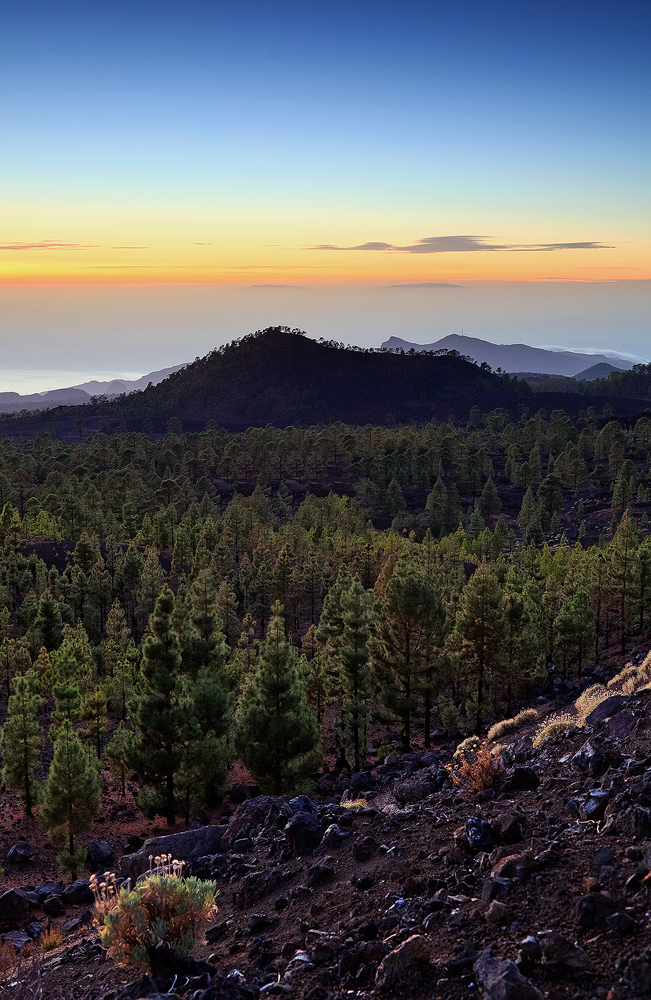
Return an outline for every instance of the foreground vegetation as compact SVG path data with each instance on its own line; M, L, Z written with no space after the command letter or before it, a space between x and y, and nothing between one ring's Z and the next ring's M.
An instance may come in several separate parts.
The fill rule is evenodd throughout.
M210 425L201 433L181 434L173 422L164 436L129 433L85 436L82 425L73 444L44 434L23 443L0 438L0 662L3 780L18 793L28 814L35 806L50 835L67 845L71 871L79 861L74 837L91 826L100 801L99 765L110 767L118 791L137 781L139 809L173 822L217 801L233 757L239 756L261 786L276 792L301 788L320 765L324 750L357 771L364 765L372 726L383 724L409 750L416 730L428 747L436 728L481 733L492 715L505 716L553 677L580 677L588 663L593 674L609 647L625 654L631 637L647 629L651 589L651 542L648 534L651 422L645 415L629 427L589 410L574 421L561 410L511 421L501 408L482 415L476 407L463 427L446 422L402 427L253 428L235 436Z

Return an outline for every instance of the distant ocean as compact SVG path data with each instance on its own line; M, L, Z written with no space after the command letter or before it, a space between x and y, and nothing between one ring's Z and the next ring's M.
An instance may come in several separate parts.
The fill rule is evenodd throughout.
M121 379L134 380L140 378L145 372L133 372L99 371L20 369L6 369L0 368L0 392L13 391L22 395L43 392L54 389L65 388L93 380L102 381L109 381L115 379Z

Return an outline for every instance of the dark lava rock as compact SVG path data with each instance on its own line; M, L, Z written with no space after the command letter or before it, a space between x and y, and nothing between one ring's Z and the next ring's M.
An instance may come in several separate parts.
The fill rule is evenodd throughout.
M64 888L63 895L64 902L70 905L89 905L94 903L94 895L87 880L83 879L79 879Z
M504 787L505 791L531 791L535 790L539 787L541 782L539 777L535 770L531 767L525 766L516 767L506 780Z
M150 855L156 856L171 853L175 860L191 861L203 856L219 853L222 849L222 839L228 828L225 826L209 825L192 830L148 839L139 850L122 858L121 871L124 877L129 877L135 880L150 869Z
M631 700L629 696L615 694L601 702L586 718L586 725L591 726L604 721L623 709Z
M22 840L11 847L7 854L7 861L11 863L16 863L20 864L27 863L33 859L36 852L34 847L26 841Z
M145 842L142 838L136 835L132 835L127 838L123 848L123 855L133 854L142 848Z
M497 844L498 840L490 824L478 817L471 817L466 821L465 830L468 844L470 848L474 853L480 852L490 853Z
M335 848L339 847L350 837L350 833L347 831L343 831L338 824L334 823L328 826L322 838L322 844L328 847Z
M613 851L608 848L600 848L595 852L594 859L594 863L595 867L599 868L605 865L612 865L616 863L616 857Z
M632 933L638 929L638 924L630 915L623 911L618 911L606 918L606 924L609 929L621 935L627 935Z
M0 895L0 925L22 923L29 919L30 912L29 903L24 894L20 890L10 889Z
M506 845L511 845L522 841L524 836L525 822L524 818L517 813L513 812L507 812L497 816L492 820L491 825L492 829L499 839L500 843Z
M651 811L641 806L632 806L622 811L616 818L616 824L618 832L626 837L637 840L644 840L651 837Z
M413 804L421 801L426 798L436 790L435 785L431 782L417 779L402 782L397 784L393 790L396 801L402 805L409 804Z
M62 916L65 912L65 907L60 896L57 895L46 898L42 905L43 910L46 915L53 917Z
M353 845L353 857L356 861L361 862L368 861L378 845L376 840L371 836L365 836L358 840Z
M604 814L605 809L612 796L612 792L607 790L596 788L589 791L588 797L581 806L579 812L582 819L596 821L602 819Z
M318 809L317 803L307 795L302 794L295 797L289 801L290 810L295 813L306 812L316 816Z
M3 941L12 945L16 951L20 951L22 947L26 944L32 943L33 939L30 934L23 931L14 931L3 934Z
M46 899L52 896L61 896L64 889L64 884L59 882L49 880L36 887L35 891L41 902Z
M306 879L306 885L310 888L316 886L321 885L333 880L335 876L334 868L325 862L320 862L308 868Z
M284 827L284 836L291 850L298 856L310 855L321 842L323 835L323 830L320 822L312 812L304 811L295 812Z
M584 930L588 930L594 927L605 927L607 918L620 909L620 905L604 894L599 892L592 892L576 901L576 917L579 927Z
M351 878L351 884L360 891L365 891L369 889L373 886L375 881L372 876L368 875L362 876L355 876Z
M485 991L485 1000L543 1000L543 995L530 981L523 976L514 962L493 957L489 949L481 952L474 964L473 970Z
M91 839L86 846L89 862L98 870L106 870L106 868L112 861L114 857L113 851L109 844L105 841L97 839Z
M584 950L559 933L550 930L542 932L538 935L538 939L542 953L543 964L560 966L581 971L588 971L592 964L590 959Z

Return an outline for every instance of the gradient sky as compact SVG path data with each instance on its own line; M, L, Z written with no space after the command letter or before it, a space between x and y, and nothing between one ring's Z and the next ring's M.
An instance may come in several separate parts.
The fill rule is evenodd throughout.
M23 0L3 7L0 40L0 334L3 344L3 389L17 372L29 369L131 374L184 360L257 326L281 321L352 342L378 343L391 333L424 342L459 330L491 340L616 349L647 357L651 251L649 181L651 174L650 56L651 6L644 0L548 2L304 2L131 0L127 2ZM441 286L400 291L382 286L425 282Z

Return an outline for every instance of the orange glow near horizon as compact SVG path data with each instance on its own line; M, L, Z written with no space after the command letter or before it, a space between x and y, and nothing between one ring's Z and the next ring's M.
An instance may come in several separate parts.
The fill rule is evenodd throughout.
M483 251L418 254L394 251L316 250L309 248L256 246L231 248L219 245L178 247L107 248L89 246L77 249L4 249L0 258L0 283L21 285L36 284L187 284L344 282L393 281L403 282L448 281L596 281L651 278L651 247L637 245L611 249L579 249L548 251Z

